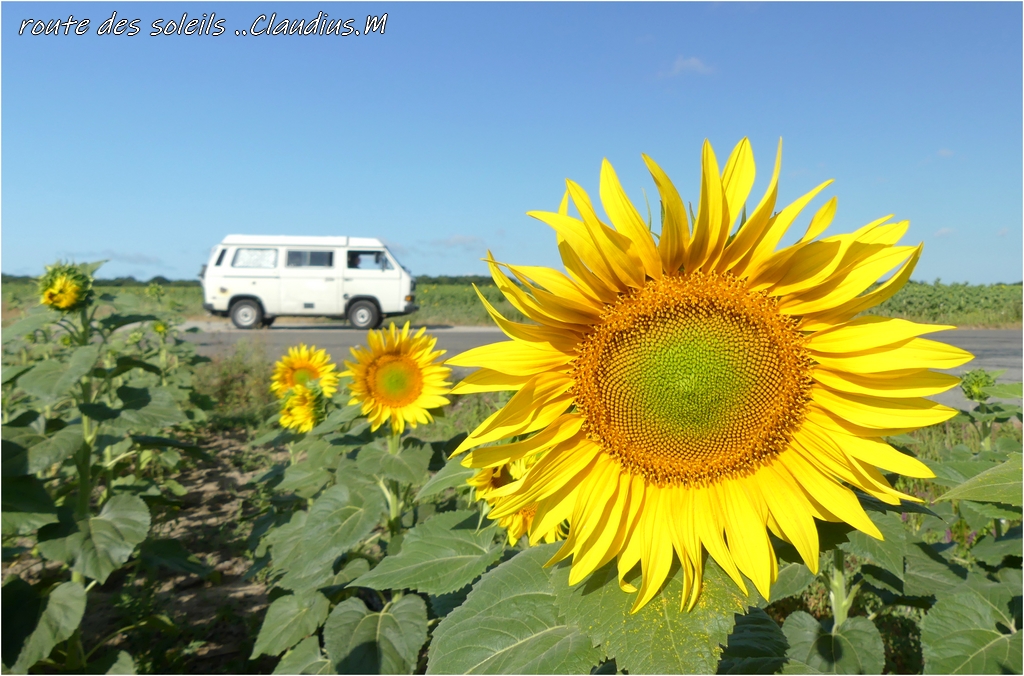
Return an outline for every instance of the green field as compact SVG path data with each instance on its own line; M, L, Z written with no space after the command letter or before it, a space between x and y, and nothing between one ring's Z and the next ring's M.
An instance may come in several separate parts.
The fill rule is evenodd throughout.
M950 324L961 327L1009 328L1022 326L1022 284L977 285L910 282L892 298L873 310L872 314L903 318L920 322ZM421 309L407 318L414 324L437 325L490 325L491 321L469 283L421 283L417 285L416 296ZM38 302L34 284L22 281L6 281L1 285L5 320ZM200 286L165 286L168 298L176 303L182 316L196 319L204 317ZM504 298L492 283L478 286L485 297L508 319L522 321L522 316ZM151 301L144 296L145 286L105 286L100 283L96 289L101 293L129 293L139 295L144 304Z

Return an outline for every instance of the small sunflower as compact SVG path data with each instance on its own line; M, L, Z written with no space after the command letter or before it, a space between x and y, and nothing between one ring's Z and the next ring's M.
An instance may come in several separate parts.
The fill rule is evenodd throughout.
M322 390L317 384L295 384L289 391L283 401L280 417L281 426L302 433L308 432L325 419L325 398Z
M501 502L503 495L503 488L521 479L535 462L534 458L514 460L510 463L496 467L484 467L466 482L474 488L477 499L486 501L492 508ZM528 505L522 509L499 519L499 525L507 530L508 544L513 545L528 532L536 514L536 505ZM538 540L547 543L554 542L565 538L566 532L562 523L553 525L548 531L539 535Z
M314 346L307 347L304 343L288 349L288 354L282 357L276 364L270 387L271 391L279 398L284 398L297 385L305 385L316 382L325 397L330 398L337 392L339 374L335 371L336 367L324 349L318 349Z
M881 218L850 234L820 238L835 214L835 197L818 210L800 241L777 251L777 246L802 209L830 182L824 183L783 209L776 206L781 144L768 190L748 219L739 220L755 177L750 143L744 138L721 171L710 144L703 144L701 196L691 225L681 198L665 173L644 155L661 197L663 223L657 240L627 196L607 160L600 175L600 198L613 228L601 221L584 189L571 181L558 213L530 213L554 228L566 274L547 268L489 263L494 280L511 304L536 324L510 323L480 295L490 315L511 340L468 350L447 363L480 368L455 387L453 393L514 391L508 404L484 421L456 450L472 468L497 468L530 456L537 460L519 479L505 485L489 517L499 520L531 507L537 511L528 529L533 543L567 519L569 535L549 564L572 556L571 585L615 559L622 589L637 593L634 612L656 595L678 559L683 575L683 606L691 609L699 597L705 549L745 592L744 574L766 598L779 570L768 532L792 544L812 571L818 571L819 542L814 520L843 521L876 538L883 537L861 507L853 488L893 505L913 498L894 490L877 468L914 477L933 477L927 466L887 445L884 437L948 420L956 411L923 398L956 386L957 378L928 370L954 368L972 358L968 352L918 336L950 328L860 314L893 295L908 280L922 247L896 246L909 224ZM639 591L625 580L637 564L643 573ZM484 446L514 436L514 444ZM580 218L568 215L570 196Z
M67 263L59 263L46 267L46 272L39 280L40 303L67 314L87 306L91 302L93 294L92 277L84 272L79 266Z
M446 382L450 369L434 362L446 351L434 351L437 338L426 335L423 327L410 337L410 325L407 321L400 332L393 323L387 329L367 331L368 349L361 347L350 348L354 361L344 361L346 369L341 375L353 378L349 386L351 396L350 405L362 404L362 414L367 415L373 432L389 420L394 431L401 435L406 423L413 427L420 423L428 423L433 420L429 410L450 403L445 397L450 383Z

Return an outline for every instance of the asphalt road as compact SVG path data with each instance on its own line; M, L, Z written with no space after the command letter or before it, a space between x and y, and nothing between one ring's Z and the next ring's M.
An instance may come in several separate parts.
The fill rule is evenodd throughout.
M301 342L323 348L338 362L349 358L349 348L365 342L365 333L343 324L291 323L284 320L268 329L242 331L223 321L189 322L186 327L195 326L202 330L198 333L185 335L196 344L198 353L207 356L228 354L238 340L249 338L262 346L268 357L275 360L285 353L289 347ZM964 329L936 333L925 337L948 343L966 350L975 355L974 361L950 372L956 374L976 368L1005 371L999 378L999 382L1022 382L1022 332L1018 330L976 330ZM437 346L450 356L480 345L503 340L503 335L496 327L470 327L428 326L428 331L438 338ZM934 397L939 402L962 409L968 403L957 389ZM453 375L457 378L464 376L467 370L458 368Z

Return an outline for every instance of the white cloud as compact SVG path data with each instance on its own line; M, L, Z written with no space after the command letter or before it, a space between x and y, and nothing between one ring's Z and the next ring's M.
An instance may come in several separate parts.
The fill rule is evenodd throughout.
M161 267L166 267L165 263L158 257L152 256L138 252L125 252L106 249L101 251L92 251L65 253L60 256L63 258L69 258L80 262L85 261L106 260L112 262Z
M937 151L937 155L940 157L952 157L954 154L954 152L946 148L942 148Z
M660 77L675 77L683 74L689 72L705 75L713 73L714 69L706 64L700 59L696 57L686 57L679 55L668 70L659 74Z
M953 228L941 228L935 232L933 236L936 238L945 238L951 236L955 232Z

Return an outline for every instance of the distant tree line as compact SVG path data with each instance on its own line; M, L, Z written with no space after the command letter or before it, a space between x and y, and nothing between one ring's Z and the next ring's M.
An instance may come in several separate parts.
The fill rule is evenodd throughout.
M159 275L147 281L138 280L131 276L110 279L96 278L94 282L96 286L113 287L126 287L147 286L154 283L162 286L177 287L201 287L200 280L171 280ZM6 284L11 283L35 283L38 277L23 275L16 275L0 274L0 283Z

